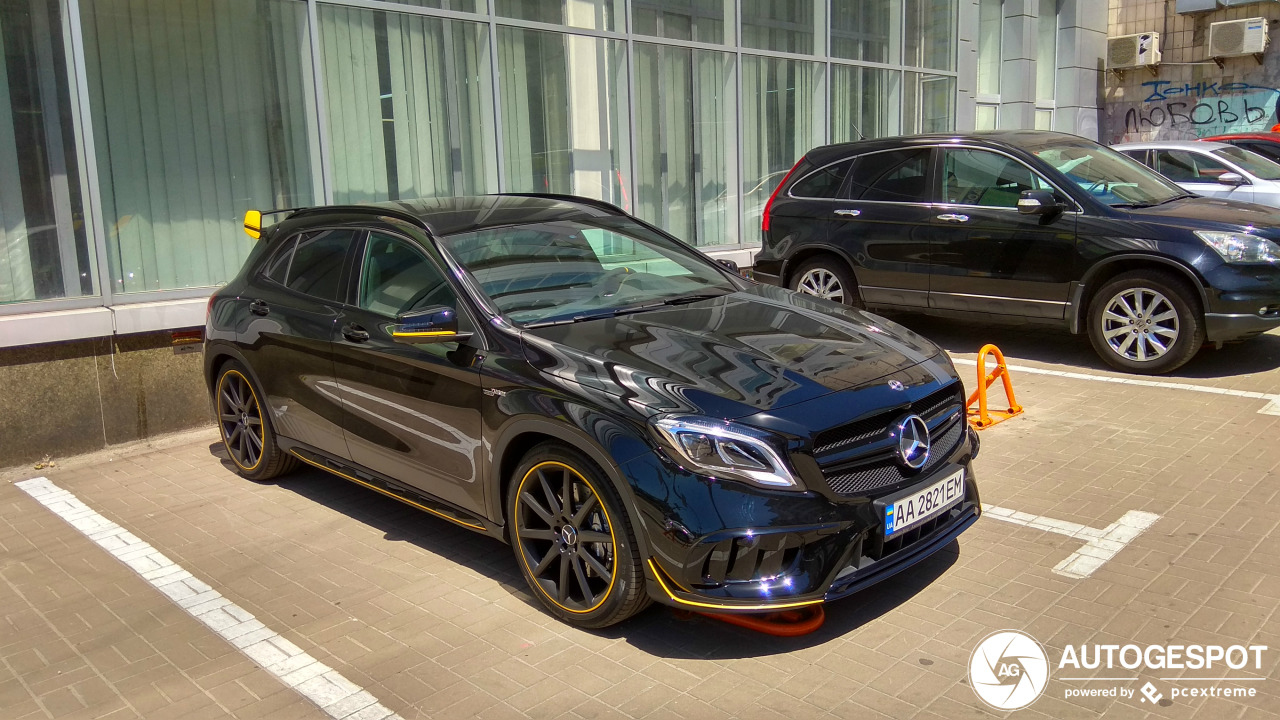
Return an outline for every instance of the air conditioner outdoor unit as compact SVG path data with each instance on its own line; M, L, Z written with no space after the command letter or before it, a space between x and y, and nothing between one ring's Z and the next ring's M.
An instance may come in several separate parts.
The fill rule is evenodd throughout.
M1107 57L1107 70L1113 70L1151 66L1160 63L1161 58L1159 33L1149 32L1108 38Z
M1264 18L1250 18L1238 20L1211 23L1209 30L1209 57L1217 58L1263 54L1268 42L1268 21Z

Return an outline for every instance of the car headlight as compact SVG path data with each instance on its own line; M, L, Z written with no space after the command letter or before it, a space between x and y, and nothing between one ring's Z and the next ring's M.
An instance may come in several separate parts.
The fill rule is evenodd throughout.
M665 448L673 452L677 461L698 473L717 478L737 479L772 489L802 489L800 483L768 439L769 433L730 422L700 416L680 415L665 415L653 419L649 422Z
M1280 246L1271 240L1244 233L1198 231L1194 233L1213 249L1228 263L1280 263Z

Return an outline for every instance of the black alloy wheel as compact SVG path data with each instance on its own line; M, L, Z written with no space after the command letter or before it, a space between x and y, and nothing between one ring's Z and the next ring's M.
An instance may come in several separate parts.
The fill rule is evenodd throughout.
M236 363L228 363L220 372L215 397L215 406L221 438L229 456L239 474L252 480L266 480L292 470L296 465L294 458L277 448L269 419L264 417L260 396L245 372Z
M556 616L580 627L597 628L623 621L648 604L633 532L609 481L588 461L564 446L546 444L532 451L517 471L508 500L511 541L523 574L539 600Z

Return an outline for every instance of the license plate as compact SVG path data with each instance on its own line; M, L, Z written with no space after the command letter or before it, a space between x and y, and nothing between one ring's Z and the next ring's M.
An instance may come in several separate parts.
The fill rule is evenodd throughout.
M888 539L925 522L947 511L965 496L963 469L944 479L918 491L913 491L907 495L891 501L886 501L884 509L885 525L884 537Z

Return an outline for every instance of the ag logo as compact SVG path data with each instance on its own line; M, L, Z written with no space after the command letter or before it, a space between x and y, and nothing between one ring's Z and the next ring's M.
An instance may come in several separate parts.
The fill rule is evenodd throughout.
M976 694L984 703L998 710L1016 710L1030 705L1043 693L1049 677L1049 663L1043 647L1031 637L1018 631L1006 630L991 634L981 641L972 654L969 669L969 681Z

